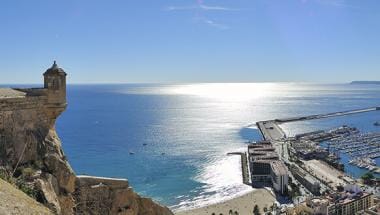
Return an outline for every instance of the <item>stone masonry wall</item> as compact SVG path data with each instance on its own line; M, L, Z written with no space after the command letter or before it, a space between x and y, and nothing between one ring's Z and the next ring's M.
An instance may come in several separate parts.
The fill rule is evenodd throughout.
M47 101L47 97L45 96L32 96L34 97L30 97L12 98L0 99L0 112L7 111L21 110L32 109L39 109L44 108Z

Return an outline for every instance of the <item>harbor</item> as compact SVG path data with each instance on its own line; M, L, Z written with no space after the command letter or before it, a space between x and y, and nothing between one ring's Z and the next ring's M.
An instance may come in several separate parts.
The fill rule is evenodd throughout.
M301 180L301 184L305 186L306 191L301 192L317 194L318 193L323 193L329 190L338 190L340 186L356 183L358 178L353 176L350 171L354 167L371 171L375 174L380 173L380 168L377 166L376 159L380 158L380 131L370 132L364 132L353 126L341 125L334 128L317 130L309 132L296 134L291 136L287 136L285 131L281 128L281 124L291 123L300 121L324 119L365 113L379 111L379 107L367 108L336 112L331 113L261 121L255 123L262 135L263 139L271 144L279 156L280 160L287 165L292 174L289 173L289 177L298 180L294 176ZM376 126L376 122L371 125Z
M380 168L378 167L375 159L380 158L380 132L364 133L359 132L352 135L335 138L330 140L325 143L329 149L331 151L335 153L343 153L349 156L349 164L354 165L360 168L366 169L375 173L380 173Z

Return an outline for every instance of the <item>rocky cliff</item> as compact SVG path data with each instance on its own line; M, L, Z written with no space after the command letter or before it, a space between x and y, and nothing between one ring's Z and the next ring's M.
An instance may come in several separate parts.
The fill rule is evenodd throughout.
M73 214L73 209L75 205L72 194L75 190L75 174L66 160L62 150L60 141L54 128L55 119L49 117L48 110L38 106L38 102L29 106L20 106L19 103L8 103L8 107L3 107L0 111L0 119L1 123L0 130L0 163L11 176L16 178L31 189L37 200L49 207L53 211L59 214ZM0 100L0 103L4 104L5 100Z
M54 128L55 122L54 114L51 114L51 110L39 105L41 102L28 103L23 100L10 102L0 98L0 165L6 173L22 186L26 188L30 193L34 197L40 202L50 208L53 213L60 214L116 214L161 215L172 214L168 208L160 206L149 199L141 197L133 192L126 180L108 179L92 177L91 180L85 177L76 177L72 169L66 159L61 147L61 143Z
M160 206L149 199L141 197L132 191L127 180L83 176L79 178L75 175L64 154L55 127L56 120L66 108L66 72L61 68L55 62L44 74L44 87L28 89L8 89L0 88L0 177L10 182L46 206L55 214L117 214L140 215L167 215L172 214L168 208ZM4 194L1 198L7 198Z
M77 213L82 214L93 214L92 211L96 211L100 214L120 214L131 215L135 214L144 215L166 215L173 214L165 207L163 207L155 203L150 199L141 197L130 188L127 179L117 179L100 177L84 176L78 176L76 185L77 191L75 197L77 204Z
M15 97L12 93L12 97L0 96L0 176L8 178L23 190L38 201L46 206L55 214L98 214L165 215L172 214L168 208L160 206L149 199L141 197L133 192L126 180L117 180L113 179L77 177L74 173L63 152L60 140L55 130L55 120L61 111L45 105L46 97L42 96L35 96L29 97L22 94Z
M10 184L0 179L0 214L4 215L25 214L53 215L53 213L47 208L35 200L16 188Z

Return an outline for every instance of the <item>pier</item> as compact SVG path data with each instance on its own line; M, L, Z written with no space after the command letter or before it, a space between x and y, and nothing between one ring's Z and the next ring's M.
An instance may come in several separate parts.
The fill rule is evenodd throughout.
M299 121L310 120L326 118L342 116L354 114L369 112L374 111L379 111L380 109L380 107L372 107L368 108L359 109L344 111L329 113L325 114L309 115L310 116L295 117L280 119L275 119L274 121L278 123L285 123Z
M353 110L343 111L324 114L311 115L307 116L294 117L264 121L260 121L256 123L259 129L263 136L264 140L271 141L275 140L279 140L283 138L286 138L286 135L279 125L279 124L300 121L311 120L335 117L362 113L374 111L379 111L380 107L371 107L369 108L357 109Z
M375 111L380 111L380 107L369 107L371 108L366 108L344 111L336 112L323 114L319 114L306 116L294 117L264 121L260 121L256 123L256 124L262 135L264 139L265 140L269 141L280 140L287 137L285 133L279 125L279 124L300 121L311 120L327 118L334 117L349 115Z
M287 137L286 136L285 132L281 129L275 121L271 120L272 121L263 121L257 122L257 126L262 134L264 139L265 140L269 141L276 140L283 138Z

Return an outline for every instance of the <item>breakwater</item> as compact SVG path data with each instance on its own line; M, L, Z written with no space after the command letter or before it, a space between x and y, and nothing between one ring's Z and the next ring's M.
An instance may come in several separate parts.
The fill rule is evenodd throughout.
M249 174L249 171L247 157L247 153L239 152L232 152L227 154L228 155L240 155L241 159L242 178L244 184L252 186L251 185Z

